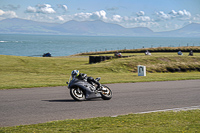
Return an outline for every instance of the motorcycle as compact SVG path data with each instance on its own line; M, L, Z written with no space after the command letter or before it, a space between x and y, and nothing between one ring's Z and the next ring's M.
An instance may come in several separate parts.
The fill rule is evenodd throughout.
M93 83L92 84L88 82L87 83L87 79L86 77L82 80L75 78L73 78L70 76L69 82L65 82L68 84L68 89L70 89L70 94L73 99L77 101L82 101L95 98L102 98L104 100L110 100L112 97L112 92L110 88L104 85L101 85L100 83L100 89L97 90L97 85ZM99 82L101 78L99 77L99 78L94 79Z

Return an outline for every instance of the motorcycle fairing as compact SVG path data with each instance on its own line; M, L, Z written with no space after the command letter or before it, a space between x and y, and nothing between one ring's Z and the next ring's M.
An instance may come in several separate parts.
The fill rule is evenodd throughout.
M80 80L75 78L71 80L68 86L68 88L79 87L85 92L86 99L99 98L101 97L101 94L97 92L95 87L86 81L82 80Z

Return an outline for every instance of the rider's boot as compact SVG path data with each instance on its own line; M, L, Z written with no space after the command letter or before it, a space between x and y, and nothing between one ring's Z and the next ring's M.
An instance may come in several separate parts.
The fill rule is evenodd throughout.
M102 91L102 87L100 86L99 86L95 89L98 91Z

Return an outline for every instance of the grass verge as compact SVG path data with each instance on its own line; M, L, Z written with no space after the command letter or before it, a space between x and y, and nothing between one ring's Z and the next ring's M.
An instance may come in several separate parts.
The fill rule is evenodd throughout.
M30 125L17 126L13 127L2 127L0 128L0 132L5 133L20 133L24 132L33 133L48 133L52 132L55 133L60 132L71 133L75 133L79 132L84 133L100 133L104 132L111 133L117 132L118 133L125 133L130 132L139 133L143 132L148 133L152 133L160 132L164 133L175 132L179 132L183 133L187 132L194 133L200 132L200 110L192 110L188 111L181 111L175 112L171 111L165 112L159 112L144 114L132 114L114 117L106 117L96 118L72 120L56 121L46 123Z

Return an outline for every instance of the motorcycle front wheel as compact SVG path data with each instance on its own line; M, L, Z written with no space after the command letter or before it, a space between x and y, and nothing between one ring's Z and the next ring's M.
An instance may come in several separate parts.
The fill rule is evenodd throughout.
M85 100L85 95L83 91L83 90L78 87L76 88L70 88L70 94L73 99L77 101L81 101Z
M102 85L103 89L102 87L102 92L100 93L102 97L103 100L110 100L112 97L112 92L110 88L104 85Z

